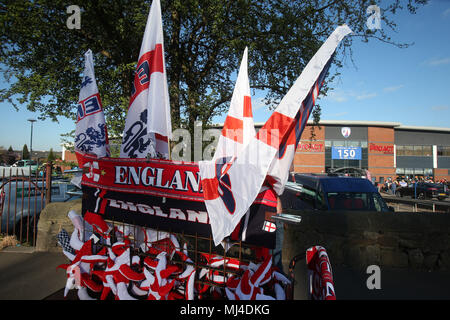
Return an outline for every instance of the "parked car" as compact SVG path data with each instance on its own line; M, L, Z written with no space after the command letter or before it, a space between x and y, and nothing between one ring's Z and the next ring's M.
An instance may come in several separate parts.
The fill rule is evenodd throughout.
M395 194L399 197L407 196L411 196L412 198L421 199L431 199L436 198L439 200L443 200L450 195L449 194L448 188L445 187L444 184L439 184L423 182L419 182L417 183L413 183L409 185L401 187L397 187Z
M38 164L36 161L32 160L18 160L20 161L16 161L12 166L13 167L23 167L28 168L26 167L31 167L31 173L34 174L38 168Z
M292 174L290 180L286 184L284 192L280 198L282 202L283 208L300 210L304 209L321 210L329 210L331 211L340 210L371 211L386 212L395 210L388 206L377 190L368 179L330 175L298 174Z
M0 184L0 202L1 224L0 232L5 233L21 232L26 232L27 225L31 229L37 224L41 210L45 207L45 189L42 181L38 181L32 182L28 179L14 179ZM64 202L75 198L70 193L78 188L66 181L53 181L51 189L51 202Z

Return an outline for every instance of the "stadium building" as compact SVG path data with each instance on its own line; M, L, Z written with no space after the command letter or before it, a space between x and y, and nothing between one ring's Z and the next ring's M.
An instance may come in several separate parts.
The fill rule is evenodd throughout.
M294 172L311 173L322 173L336 171L368 170L372 181L383 182L389 177L394 178L399 176L408 177L432 177L437 181L444 178L450 181L450 128L404 126L400 123L394 122L352 121L342 121L322 120L319 127L314 128L315 137L311 140L311 122L309 122L303 133L294 158L293 165Z

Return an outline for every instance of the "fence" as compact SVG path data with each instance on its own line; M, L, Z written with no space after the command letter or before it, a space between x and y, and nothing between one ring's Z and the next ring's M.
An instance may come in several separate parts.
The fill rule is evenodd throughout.
M53 167L52 162L46 164L44 171L40 174L38 170L32 172L31 167L23 168L3 167L0 173L0 234L15 235L17 239L20 243L27 243L35 247L37 232L37 223L40 213L43 209L51 200L52 171Z
M382 196L387 203L393 207L396 212L435 212L450 213L450 202L430 200L426 200L408 199L382 194Z

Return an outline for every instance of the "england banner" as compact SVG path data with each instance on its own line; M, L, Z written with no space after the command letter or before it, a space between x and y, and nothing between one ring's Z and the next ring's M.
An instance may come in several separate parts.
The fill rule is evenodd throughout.
M92 51L89 49L85 54L85 65L83 75L83 79L79 95L79 100L77 110L77 118L75 134L75 151L92 154L98 157L104 157L110 155L107 130L101 101L95 77Z
M334 53L338 45L345 36L351 32L350 28L345 25L337 28L324 43L307 65L300 76L282 100L271 116L257 134L234 160L224 164L219 161L200 161L199 165L205 202L210 219L214 242L218 244L233 231L260 191L273 160L294 124L298 113L302 105Z
M230 106L216 149L215 153L212 160L232 158L240 152L256 134L254 126L251 101L250 88L248 74L248 48L246 47L244 52L239 71L235 86L231 100Z
M331 57L325 66L319 77L302 103L300 109L297 113L291 125L287 131L285 136L282 140L277 153L269 169L267 180L274 190L278 195L282 194L289 175L289 170L294 158L296 149L311 112L314 106L319 93L332 61L334 57Z
M120 156L124 158L143 158L147 157L169 159L169 148L168 141L171 137L172 128L171 123L169 98L165 66L163 36L160 1L154 0L150 9L133 82L131 96L124 130Z
M76 153L80 167L84 168L81 185L83 192L82 212L84 217L85 213L99 215L104 219L131 224L166 232L175 232L206 237L212 236L209 216L205 205L198 165L193 162L178 162L160 159L103 158L99 159L94 156ZM273 193L267 191L259 193L251 206L246 229L236 227L234 240L241 240L248 244L274 248L276 239L273 227L265 222L276 212L276 200ZM244 240L243 232L247 233Z

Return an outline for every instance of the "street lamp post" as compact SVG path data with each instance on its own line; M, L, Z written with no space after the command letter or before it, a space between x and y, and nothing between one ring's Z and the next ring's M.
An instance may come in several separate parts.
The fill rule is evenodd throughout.
M33 130L33 123L37 121L38 120L32 119L27 119L31 124L31 128L30 145L30 160L32 160L32 146Z
M38 120L32 119L27 119L31 124L31 128L30 145L30 150L29 172L29 177L31 178L32 171L31 169L32 151L32 147L33 129L33 123L37 121Z

